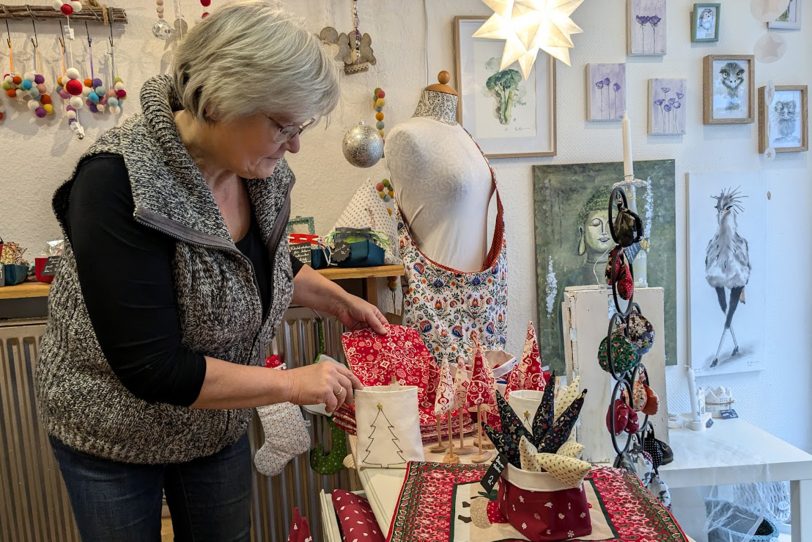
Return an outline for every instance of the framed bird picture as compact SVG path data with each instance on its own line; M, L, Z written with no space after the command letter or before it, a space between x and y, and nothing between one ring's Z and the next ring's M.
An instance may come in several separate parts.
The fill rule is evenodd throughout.
M717 3L694 3L691 15L691 41L696 43L703 42L715 42L719 41L719 36L721 9L721 4Z
M753 123L755 118L755 77L754 73L755 61L753 55L708 55L704 57L703 74L703 116L704 124L746 124Z
M781 85L774 87L772 94L768 99L768 87L760 87L758 93L759 141L759 154L771 149L776 153L801 152L808 150L808 87L804 85Z
M735 373L762 369L764 361L766 295L771 285L767 262L766 236L768 209L768 193L759 173L754 171L690 173L688 177L689 229L688 265L689 289L689 360L697 376Z

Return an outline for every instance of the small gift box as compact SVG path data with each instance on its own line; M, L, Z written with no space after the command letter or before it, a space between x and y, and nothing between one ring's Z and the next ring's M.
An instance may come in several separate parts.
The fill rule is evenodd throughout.
M565 483L549 472L533 472L520 469L509 464L503 473L499 484L498 497L499 507L502 514L512 526L533 542L559 541L591 534L592 528L588 504L582 481L572 484Z

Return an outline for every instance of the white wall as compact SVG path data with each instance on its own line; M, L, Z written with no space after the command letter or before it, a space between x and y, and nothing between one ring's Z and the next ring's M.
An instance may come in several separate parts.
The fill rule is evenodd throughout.
M765 316L769 361L764 372L705 379L700 384L723 382L735 388L738 413L797 445L812 450L812 386L810 320L812 245L804 236L811 230L805 219L812 207L809 153L780 156L770 163L757 154L757 124L741 126L703 126L701 111L702 57L707 54L751 54L756 40L766 30L750 16L748 1L722 0L722 40L717 44L690 44L689 15L692 0L668 1L668 53L663 59L625 57L625 2L621 0L587 0L573 15L585 33L575 36L572 68L559 64L557 89L558 155L554 158L498 160L494 164L507 211L510 276L510 350L519 352L526 322L536 318L531 165L535 164L610 161L622 159L620 124L587 123L584 119L584 63L627 61L628 110L632 120L634 157L639 160L674 158L677 164L678 260L685 263L685 173L690 171L761 170L773 193L768 232L774 287ZM442 68L454 72L452 21L454 15L485 15L489 11L480 0L427 0L427 14L420 0L360 0L361 30L371 34L378 63L369 73L343 78L343 99L327 127L314 130L303 138L302 151L289 159L298 179L294 194L294 214L314 215L319 233L328 231L360 182L368 176L378 179L387 176L383 163L369 170L354 169L341 157L341 135L358 120L373 121L370 100L372 89L378 85L387 91L385 112L387 129L411 116L421 90ZM0 124L0 235L7 240L18 240L36 254L45 240L60 236L49 206L50 195L94 138L113 121L88 121L88 139L76 141L63 122L39 126L25 112ZM164 68L167 56L163 43L151 37L150 28L155 18L152 1L126 2L130 23L121 37L117 63L131 93L124 110L129 115L137 110L137 90L144 79ZM689 129L684 137L648 137L646 131L647 79L657 77L688 78ZM786 56L776 64L756 64L756 84L812 84L812 9L804 9L803 31L782 32L789 46ZM313 33L330 24L342 31L350 30L351 0L288 0L279 2L304 17ZM687 350L686 273L681 262L677 279L680 296L678 344L682 363ZM679 367L669 370L671 408L676 411L687 410L686 392ZM43 49L55 56L54 24L38 26ZM181 0L188 18L195 21L202 9L195 0ZM31 32L29 24L12 24L16 47L22 48L22 34ZM96 29L98 54L103 50L103 31ZM0 62L6 67L5 47L0 48ZM82 57L84 48L76 42L77 57Z

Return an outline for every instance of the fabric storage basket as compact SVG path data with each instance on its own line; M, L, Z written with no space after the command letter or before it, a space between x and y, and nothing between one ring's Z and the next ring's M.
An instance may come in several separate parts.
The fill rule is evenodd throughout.
M532 542L550 542L591 535L592 527L587 499L582 482L575 486L564 484L549 473L524 471L508 463L499 484L498 499L500 510L509 523Z
M772 521L755 512L727 501L716 499L706 499L705 503L707 514L708 536L708 542L769 542L779 539L779 530L776 524Z

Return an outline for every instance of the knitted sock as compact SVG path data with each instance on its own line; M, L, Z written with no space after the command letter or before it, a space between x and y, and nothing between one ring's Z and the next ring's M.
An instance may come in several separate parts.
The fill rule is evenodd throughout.
M257 451L254 458L255 466L259 472L268 476L275 476L283 470L287 463L299 455L307 452L311 445L310 435L305 421L299 407L290 403L279 403L256 408L260 419L265 437L264 443Z

